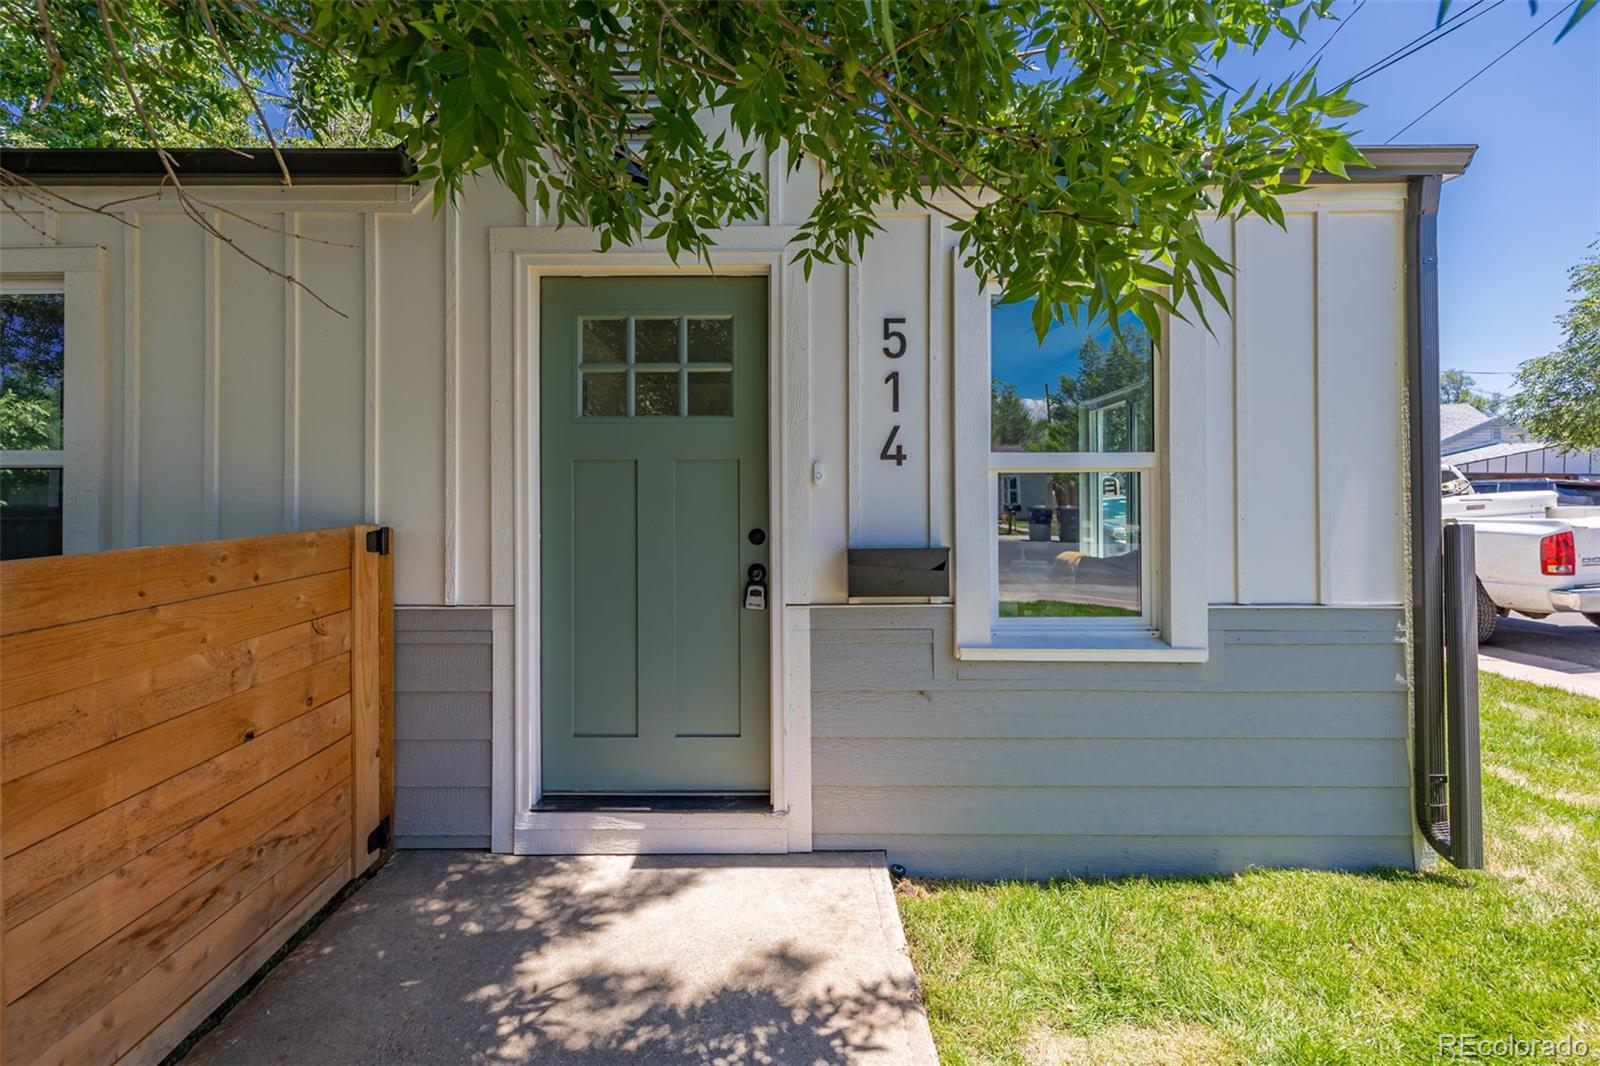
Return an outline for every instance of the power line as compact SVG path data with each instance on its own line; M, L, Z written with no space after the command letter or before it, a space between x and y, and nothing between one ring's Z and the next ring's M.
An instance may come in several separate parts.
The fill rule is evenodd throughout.
M1554 13L1554 14L1482 67L1448 93L1433 105L1399 130L1383 143L1389 144L1442 105L1554 21L1577 4L1579 0L1572 0Z
M1291 80L1298 79L1317 59L1328 47L1344 28L1360 11L1366 4L1368 0L1358 0L1355 8L1347 17L1340 21L1330 34L1297 71Z
M1442 24L1434 29L1443 31L1421 40L1413 46L1409 46L1399 55L1392 54L1350 80L1353 85L1382 73L1402 61L1413 56L1492 11L1502 4L1505 0L1495 0L1488 6L1467 17L1472 8L1465 9L1462 13L1463 18Z
M1398 57L1403 52L1456 22L1481 6L1487 0L1475 0L1445 20L1436 24L1416 37L1404 43L1348 79L1351 83L1368 75L1368 72Z

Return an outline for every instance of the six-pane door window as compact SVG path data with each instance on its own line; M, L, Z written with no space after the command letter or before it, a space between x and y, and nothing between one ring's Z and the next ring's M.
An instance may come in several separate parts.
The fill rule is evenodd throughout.
M63 541L64 431L65 300L59 286L8 283L0 298L0 560L61 554Z
M1150 624L1152 614L1147 591L1146 499L1156 462L1154 426L1154 346L1135 316L1123 316L1115 329L1105 320L1056 323L1040 342L1031 323L1032 300L991 306L991 398L990 489L994 508L995 622L999 625L1038 625L1037 619L1083 619L1092 625Z
M733 320L729 317L629 317L582 318L580 331L578 411L583 418L628 417L725 417L733 415Z

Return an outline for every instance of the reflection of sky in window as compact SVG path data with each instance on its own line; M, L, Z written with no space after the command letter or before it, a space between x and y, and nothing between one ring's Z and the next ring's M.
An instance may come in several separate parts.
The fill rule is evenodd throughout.
M1016 385L1019 397L1043 401L1047 384L1054 395L1061 375L1077 376L1079 370L1077 353L1084 340L1091 336L1108 348L1114 337L1108 320L1053 323L1042 344L1037 340L1031 319L1034 300L993 305L991 316L991 378ZM1124 336L1144 328L1132 312L1122 315L1121 324Z

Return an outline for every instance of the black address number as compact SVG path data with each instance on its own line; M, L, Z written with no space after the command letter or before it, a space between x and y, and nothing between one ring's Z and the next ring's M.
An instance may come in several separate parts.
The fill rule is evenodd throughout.
M904 325L907 320L903 317L884 317L883 322L883 353L887 358L897 360L903 357L909 348L906 333L894 327ZM892 462L898 467L904 465L908 459L904 446L896 441L901 427L897 424L892 426L880 452L880 460ZM883 381L891 390L891 412L900 413L900 372L896 370L888 373Z

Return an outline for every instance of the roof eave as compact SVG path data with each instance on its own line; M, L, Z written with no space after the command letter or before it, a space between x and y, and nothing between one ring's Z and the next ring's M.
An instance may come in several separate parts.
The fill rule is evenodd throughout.
M1400 182L1412 177L1436 175L1449 179L1464 173L1470 165L1477 150L1477 145L1379 145L1375 146L1357 146L1371 166L1351 166L1343 178L1324 172L1313 175L1310 180L1312 184L1389 183Z
M104 185L129 186L159 184L168 177L160 156L153 148L60 149L0 148L0 166L24 179L41 185L64 186ZM294 185L340 185L413 183L417 167L401 148L287 148L280 151ZM167 150L180 180L200 185L283 185L283 177L277 156L269 149L192 148Z

